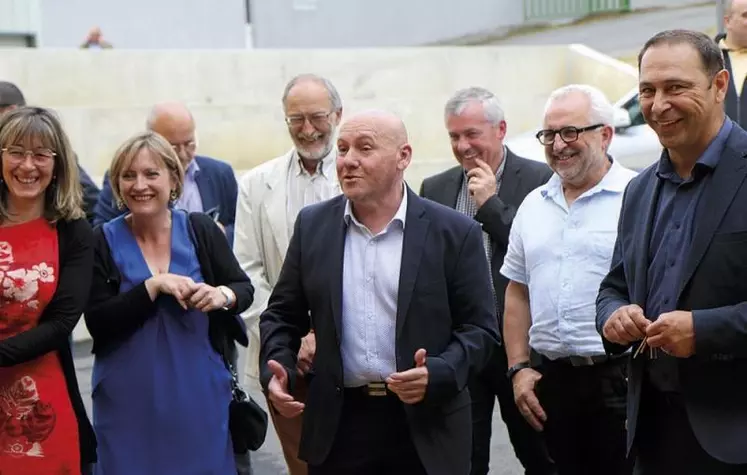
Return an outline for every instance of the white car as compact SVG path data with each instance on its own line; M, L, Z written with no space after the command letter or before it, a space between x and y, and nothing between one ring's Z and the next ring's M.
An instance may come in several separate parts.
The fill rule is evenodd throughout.
M614 119L616 132L609 149L609 153L624 166L633 170L640 171L658 160L662 151L662 147L655 133L645 122L641 112L638 97L638 90L634 89L620 99L615 105L615 115ZM544 148L536 138L536 134L542 127L538 127L536 131L527 132L506 140L506 144L515 154L533 160L546 162Z

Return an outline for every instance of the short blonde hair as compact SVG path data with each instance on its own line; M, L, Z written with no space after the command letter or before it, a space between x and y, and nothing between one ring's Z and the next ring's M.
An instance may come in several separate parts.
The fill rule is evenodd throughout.
M166 168L173 182L175 195L174 200L179 198L183 192L184 169L175 151L169 142L159 134L151 131L147 131L138 134L125 141L116 152L109 169L111 189L117 203L123 203L119 185L119 178L131 165L136 156L144 149L150 152L156 162Z
M38 141L42 147L48 148L55 152L52 181L45 191L43 215L52 225L60 220L67 221L86 217L83 210L82 190L78 169L77 159L72 149L67 135L64 130L58 117L52 110L38 107L22 107L3 114L0 118L0 148L16 145L31 144ZM6 184L0 183L0 223L10 218L7 205L8 189Z

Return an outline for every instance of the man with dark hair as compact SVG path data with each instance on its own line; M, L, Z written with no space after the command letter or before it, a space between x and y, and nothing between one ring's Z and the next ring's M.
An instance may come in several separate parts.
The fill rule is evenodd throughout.
M747 474L747 312L747 217L743 204L747 200L746 131L725 115L723 107L730 81L718 45L702 33L676 29L657 34L645 44L639 57L639 84L641 109L646 122L653 128L664 148L660 160L631 181L624 197L611 269L601 284L597 302L597 327L608 353L619 354L631 349L627 418L628 450L634 449L638 474Z
M93 211L100 191L87 173L78 162L78 170L83 192L83 206L89 223L93 224ZM18 107L22 107L26 105L25 99L21 91L15 84L5 81L0 81L0 115L7 111L13 110ZM76 155L76 163L77 161L77 153Z

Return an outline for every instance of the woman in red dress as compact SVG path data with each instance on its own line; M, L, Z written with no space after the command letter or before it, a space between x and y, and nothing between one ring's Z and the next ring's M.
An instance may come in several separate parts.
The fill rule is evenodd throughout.
M0 178L0 475L54 475L87 473L89 464L95 461L95 439L80 396L74 370L69 338L87 302L90 286L93 256L92 233L81 207L81 192L76 163L66 135L54 114L45 109L27 107L8 112L0 120L0 160L2 167Z

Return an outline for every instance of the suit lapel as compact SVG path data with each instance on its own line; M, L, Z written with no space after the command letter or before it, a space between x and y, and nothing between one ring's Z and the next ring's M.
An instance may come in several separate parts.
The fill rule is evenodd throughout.
M213 209L219 204L214 188L212 185L210 177L204 162L200 161L198 156L193 159L196 160L200 168L199 172L195 175L195 181L202 203L203 209L206 211Z
M724 152L710 179L710 183L705 188L696 212L698 217L694 226L691 250L684 268L678 294L678 302L686 285L689 281L703 257L713 237L727 210L744 180L747 173L746 163L743 154L737 150L743 150L743 148L730 147L728 142ZM734 130L730 136L736 132Z
M505 163L501 185L498 195L501 200L505 202L509 202L519 201L513 199L516 195L520 187L521 181L521 169L517 166L517 162L514 155L510 150L506 149Z
M406 215L403 243L397 304L396 329L396 339L400 336L409 308L417 276L430 221L427 217L420 197L407 188L408 198L408 207Z
M269 190L267 199L263 200L272 233L281 255L285 255L289 242L287 218L287 175L293 155L293 150L286 157L286 159L279 162L267 179L266 184Z
M447 176L443 188L433 196L433 200L445 206L452 208L456 208L457 201L459 192L461 188L464 176L462 167L455 167L447 171Z
M643 228L641 233L639 230L635 235L644 237L636 242L637 250L633 255L637 257L636 261L632 263L635 270L634 277L633 302L644 308L647 295L648 295L648 284L647 279L648 275L650 242L654 219L660 191L660 182L656 174L656 169L653 168L648 178L648 182L644 188L644 193L637 207L642 211L642 218L636 225Z
M338 346L340 343L340 338L342 333L341 328L343 274L344 254L345 238L347 229L343 217L346 199L344 197L337 200L331 214L331 222L329 226L333 233L331 239L329 250L330 254L328 262L329 264L329 276L331 305L333 318L336 330L336 335Z

